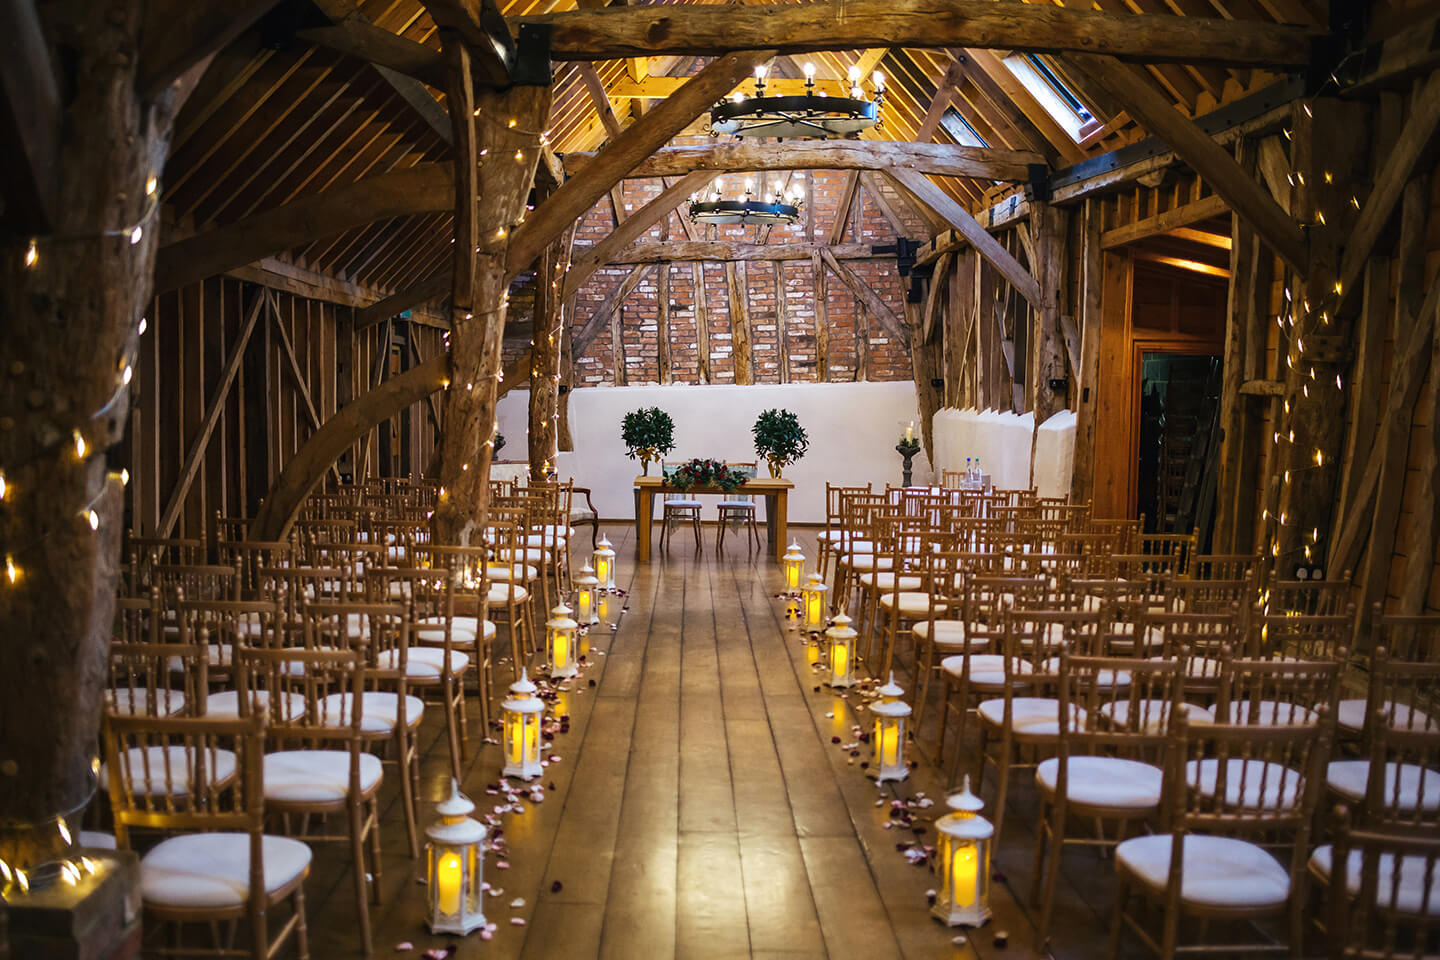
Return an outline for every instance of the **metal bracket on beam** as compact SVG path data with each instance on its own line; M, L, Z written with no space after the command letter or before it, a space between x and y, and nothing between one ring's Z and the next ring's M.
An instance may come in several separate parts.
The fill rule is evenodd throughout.
M520 28L516 45L508 60L511 84L530 86L548 86L552 83L550 51L552 28L547 24L523 24Z
M1029 178L1029 187L1032 199L1038 202L1047 203L1051 200L1050 168L1045 164L1028 164Z

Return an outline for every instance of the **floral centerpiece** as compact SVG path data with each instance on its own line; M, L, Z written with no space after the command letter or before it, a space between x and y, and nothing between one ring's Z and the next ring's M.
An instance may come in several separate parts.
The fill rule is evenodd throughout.
M665 483L677 491L683 492L694 487L714 486L726 493L730 493L747 483L748 477L740 471L730 467L721 461L701 458L695 458L664 474Z
M637 409L626 414L622 421L622 440L626 445L629 458L641 460L643 473L648 474L648 464L674 448L674 423L669 414L657 407Z

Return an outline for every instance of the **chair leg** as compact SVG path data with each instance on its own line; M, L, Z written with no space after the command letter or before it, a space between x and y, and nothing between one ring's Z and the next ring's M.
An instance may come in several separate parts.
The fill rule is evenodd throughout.
M416 792L410 769L412 757L407 738L413 734L406 728L408 717L401 717L397 722L396 736L392 742L398 754L398 767L403 810L408 840L412 859L419 857L419 849L417 829Z
M702 549L702 534L700 513L698 509L695 509L692 514L692 524L695 540L696 550L698 554Z
M368 832L371 848L371 876L370 888L371 902L379 904L382 899L382 849L379 826L380 822L378 790L371 797L368 819Z
M369 911L370 894L366 868L364 844L364 833L363 802L353 798L348 804L349 830L353 864L357 911L364 954L369 957L373 952L372 932Z
M1117 873L1116 882L1116 898L1112 920L1107 956L1108 960L1118 960L1125 915L1125 906L1127 899L1124 876Z
M304 886L303 882L297 886L293 899L293 907L296 920L295 934L298 960L309 960L309 947L305 905Z
M727 524L727 520L725 512L722 507L717 514L717 533L716 548L717 554L723 551L724 542Z

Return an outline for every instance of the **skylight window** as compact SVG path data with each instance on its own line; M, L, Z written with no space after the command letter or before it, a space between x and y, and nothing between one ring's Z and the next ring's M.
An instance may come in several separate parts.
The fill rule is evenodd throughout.
M990 146L973 126L956 110L952 107L947 109L942 116L941 125L957 144L971 147L984 148Z
M1079 142L1094 123L1093 115L1063 81L1036 54L1012 54L1004 59L1004 64L1054 120L1062 127L1073 140Z

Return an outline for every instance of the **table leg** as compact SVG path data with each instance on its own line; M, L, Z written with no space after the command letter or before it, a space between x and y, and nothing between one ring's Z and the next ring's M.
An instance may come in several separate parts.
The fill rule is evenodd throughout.
M637 542L636 557L637 563L644 563L650 560L651 534L651 516L653 508L652 492L648 490L637 490L637 514L636 518L637 530Z
M766 505L766 523L767 545L773 553L776 543L776 499L774 493L765 493L764 497Z
M788 490L779 490L775 499L775 537L773 545L775 558L777 563L782 561L786 547L787 532Z

